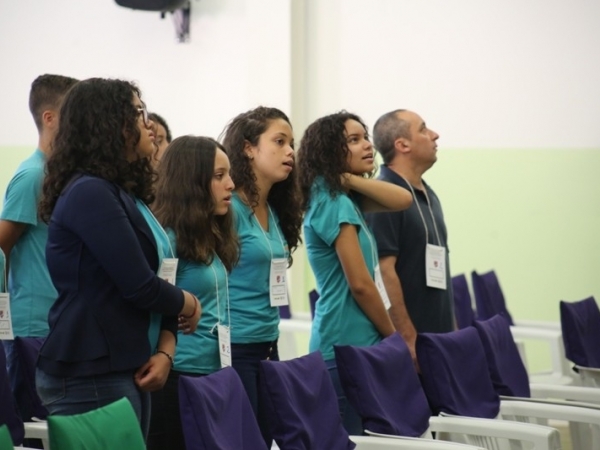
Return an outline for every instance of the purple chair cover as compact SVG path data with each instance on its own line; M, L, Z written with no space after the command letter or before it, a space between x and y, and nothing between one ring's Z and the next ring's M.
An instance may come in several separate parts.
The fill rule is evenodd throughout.
M363 419L364 429L378 433L412 437L419 437L428 429L431 412L413 364L410 353L402 337L395 333L376 345L367 347L343 346L334 346L337 366L342 386L348 400Z
M9 430L14 445L21 445L24 438L24 429L23 424L16 407L8 378L6 367L6 356L2 342L0 340L0 425L6 424Z
M466 276L463 274L452 277L454 308L458 328L461 329L471 326L475 318L472 306L472 299L469 290Z
M493 270L479 276L474 270L471 274L472 282L476 305L477 317L480 320L486 320L497 314L500 314L506 317L510 325L514 325L514 321L507 309L505 299L497 277Z
M281 450L294 449L317 449L340 450L354 449L356 445L350 440L348 434L343 427L338 407L337 397L329 373L319 351L302 357L286 361L260 361L260 396L265 399L267 415L273 437Z
M309 292L309 302L311 314L311 317L314 318L316 306L316 302L317 302L320 296L318 292L314 289Z
M565 349L566 357L575 364L583 367L600 368L600 311L593 296L577 302L560 301L560 309L562 332Z
M474 325L478 332L487 356L488 367L495 391L500 395L520 397L531 397L528 375L511 333L508 321L502 315L497 315L485 321L475 321Z
M26 382L28 396L30 403L30 410L35 418L42 419L46 419L48 413L37 393L35 382L35 378L36 364L41 347L46 338L20 337L15 337L15 349L19 359L21 370ZM28 422L32 418L22 418Z
M494 418L498 416L500 404L499 397L494 390L487 367L487 363L482 343L477 332L474 327L469 327L462 330L441 334L429 333L418 334L416 345L417 355L421 371L421 381L432 411L436 414L442 412L455 415L484 418Z
M285 319L291 319L291 310L289 305L282 305L284 306L279 306L279 310L280 318Z
M181 376L179 380L179 395L182 424L187 450L209 450L220 449L253 450L268 449L261 434L253 411L241 381L233 368L228 367L203 377L193 377Z

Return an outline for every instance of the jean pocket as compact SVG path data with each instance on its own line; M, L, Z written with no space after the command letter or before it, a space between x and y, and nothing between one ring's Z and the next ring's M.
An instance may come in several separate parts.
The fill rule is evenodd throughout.
M47 407L65 398L66 396L66 379L61 377L57 377L49 375L38 369L36 372L36 386L37 392L44 406Z

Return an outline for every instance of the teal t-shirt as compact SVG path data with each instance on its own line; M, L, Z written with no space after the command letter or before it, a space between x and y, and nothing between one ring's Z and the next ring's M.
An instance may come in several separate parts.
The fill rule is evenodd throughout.
M10 271L8 279L8 289L10 296L13 329L15 336L34 337L44 337L49 333L48 312L57 297L57 293L51 280L46 263L45 252L48 235L48 226L39 219L37 210L44 176L45 155L41 150L37 149L30 157L21 163L8 185L4 200L4 204L0 219L27 224L26 228L10 252Z
M5 292L5 279L7 278L6 269L6 262L4 254L1 248L0 250L0 292Z
M158 257L159 263L159 267L164 258L174 258L175 254L168 236L166 232L154 216L146 204L136 198L136 205L138 209L144 217L154 236L157 246ZM161 327L162 315L151 311L149 331L148 335L151 349L157 348Z
M304 235L309 262L316 278L317 287L320 297L316 305L309 347L310 351L320 350L325 360L331 360L335 358L333 345L371 346L381 341L381 336L373 324L362 311L352 295L334 246L342 224L351 224L356 226L362 254L371 276L375 274L374 241L366 225L357 204L346 193L341 192L333 199L321 178L314 185L311 191L310 205L304 219Z
M221 368L219 352L218 335L216 326L219 322L223 325L229 326L227 274L226 269L216 254L211 264L207 265L197 262L179 259L177 271L177 286L195 295L200 301L202 308L202 312L199 324L195 332L187 335L179 332L176 351L174 369L180 371L201 374L210 374ZM171 229L167 231L172 240L172 246L176 249L175 236Z
M240 243L240 255L238 263L229 276L229 287L231 314L231 342L244 344L273 341L278 338L279 308L270 306L270 296L269 285L271 262L271 258L289 258L289 251L287 243L279 226L279 222L275 212L270 209L269 214L268 231L263 229L249 207L234 193L232 201L236 229Z

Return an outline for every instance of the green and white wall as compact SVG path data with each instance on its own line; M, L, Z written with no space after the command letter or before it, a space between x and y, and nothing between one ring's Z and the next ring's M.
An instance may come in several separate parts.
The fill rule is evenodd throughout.
M192 1L191 43L176 44L171 16L162 21L158 14L122 9L109 0L98 2L21 0L0 2L0 188L2 192L19 162L30 154L36 142L36 132L26 106L30 82L41 73L58 73L84 78L95 76L127 78L139 83L149 108L166 117L175 134L218 135L230 117L259 104L275 105L291 115L298 142L305 127L317 117L343 108L360 114L370 126L383 113L400 107L415 110L440 134L438 161L426 176L442 200L449 231L452 273L497 269L511 312L516 318L558 320L558 301L600 295L600 131L600 28L600 3L595 0L506 0L500 1L448 0L210 0ZM292 270L293 308L307 310L306 297L314 282L302 248L298 251ZM529 360L535 368L546 366L548 358L541 352Z

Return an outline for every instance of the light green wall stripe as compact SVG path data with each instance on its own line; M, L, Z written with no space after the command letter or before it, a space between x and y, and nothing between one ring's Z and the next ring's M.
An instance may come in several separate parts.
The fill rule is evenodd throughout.
M539 150L497 149L439 150L437 163L426 175L426 179L439 195L443 205L449 232L451 266L454 274L495 269L501 281L511 313L515 318L559 321L558 300L578 300L590 295L600 296L600 178L597 173L600 163L600 149L567 150L553 149ZM308 310L307 293L316 285L302 247L296 252L292 269L292 307L296 310ZM33 147L0 147L0 189L2 193L18 164L33 151ZM549 360L546 354L537 353L529 361L534 368L544 367Z

